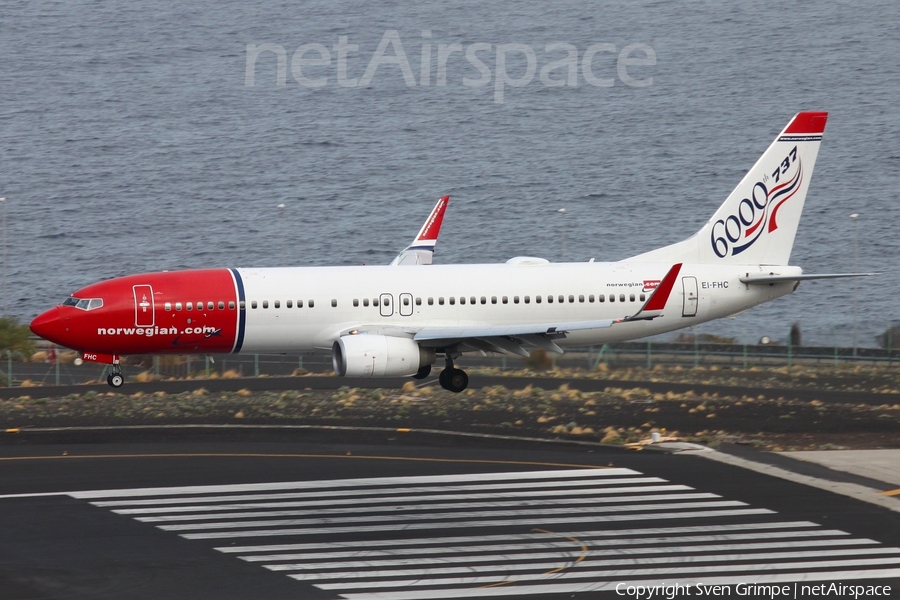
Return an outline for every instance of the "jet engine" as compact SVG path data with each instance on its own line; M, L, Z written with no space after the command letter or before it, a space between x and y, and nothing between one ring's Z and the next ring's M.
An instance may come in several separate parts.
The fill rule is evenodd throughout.
M426 365L431 365L435 360L435 350L420 347L413 339L404 337L395 337L371 334L346 335L335 341L332 348L332 360L334 370L338 376L357 377L388 377L416 375Z

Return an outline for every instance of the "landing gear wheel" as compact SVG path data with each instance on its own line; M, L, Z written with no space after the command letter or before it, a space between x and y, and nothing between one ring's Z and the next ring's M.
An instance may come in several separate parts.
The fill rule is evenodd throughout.
M463 370L453 368L443 370L441 376L443 380L441 383L443 388L455 393L459 393L466 389L468 385L468 376Z
M112 373L107 376L107 381L110 386L114 388L120 388L124 383L124 377L119 373Z
M447 378L447 375L451 368L445 368L440 372L439 377L439 382L442 388L449 389L446 382Z
M432 368L432 364L426 364L419 368L418 372L412 378L419 379L423 379L427 377L431 372Z

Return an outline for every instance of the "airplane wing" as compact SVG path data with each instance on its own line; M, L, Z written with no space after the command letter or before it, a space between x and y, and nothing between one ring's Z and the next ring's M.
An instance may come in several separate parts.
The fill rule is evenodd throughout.
M563 351L553 340L566 337L567 332L607 328L619 324L633 321L648 320L661 316L683 264L679 263L673 266L637 313L622 318L581 321L567 321L495 326L489 325L474 325L438 327L426 327L416 332L413 339L427 346L436 347L458 346L463 351L470 349L491 352L529 356L526 346L539 348L562 355Z
M443 219L449 200L449 196L443 196L438 201L421 229L410 245L397 255L390 265L425 265L432 264L432 257Z

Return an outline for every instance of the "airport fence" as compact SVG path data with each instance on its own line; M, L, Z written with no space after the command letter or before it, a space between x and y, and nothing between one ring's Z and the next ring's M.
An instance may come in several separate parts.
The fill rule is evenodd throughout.
M799 365L828 365L857 364L900 365L900 353L897 349L701 343L685 343L642 341L572 349L560 356L533 350L531 359L515 356L465 356L456 363L465 368L491 367L506 371L527 369L538 370L558 367L596 370L601 363L613 367L636 367L650 369L656 366L706 367L713 366L741 369ZM136 356L126 357L123 367L126 377L134 380L231 378L248 377L279 377L333 373L329 354L276 355L258 354L254 355L222 355ZM73 363L74 353L59 352L54 360L52 353L45 361L25 362L9 357L0 366L2 384L9 387L22 386L66 385L104 382L110 366L87 362L77 366Z

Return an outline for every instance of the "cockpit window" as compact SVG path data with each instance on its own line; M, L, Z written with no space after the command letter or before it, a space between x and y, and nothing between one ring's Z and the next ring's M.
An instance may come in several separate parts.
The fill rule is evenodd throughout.
M100 308L103 306L103 300L99 298L89 299L81 299L73 297L69 297L63 302L63 306L72 306L84 310L90 310Z

